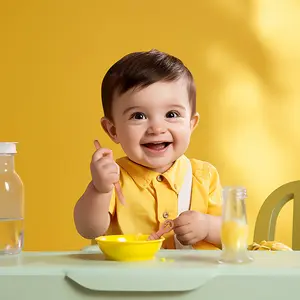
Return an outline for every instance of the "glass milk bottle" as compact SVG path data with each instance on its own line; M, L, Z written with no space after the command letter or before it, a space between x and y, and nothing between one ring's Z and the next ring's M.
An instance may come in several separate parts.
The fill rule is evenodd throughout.
M225 187L223 191L223 203L222 226L221 232L222 250L222 254L219 263L244 263L249 262L253 259L249 256L248 247L248 225L247 221L245 200L247 196L246 188L240 187Z
M23 227L24 219L24 198L23 183L15 170L14 161L14 157L16 153L16 143L0 142L0 255L7 254L16 254L20 253L23 247L23 237L24 231Z

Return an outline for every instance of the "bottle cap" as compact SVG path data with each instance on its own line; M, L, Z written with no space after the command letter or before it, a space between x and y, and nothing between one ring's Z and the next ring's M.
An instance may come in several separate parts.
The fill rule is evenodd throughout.
M16 148L16 142L0 142L0 154L13 154L17 153Z
M246 197L247 199L247 191L245 187L241 186L226 186L228 187L224 187L222 193L223 199L225 199L229 197L230 196L237 198L235 199L244 200Z

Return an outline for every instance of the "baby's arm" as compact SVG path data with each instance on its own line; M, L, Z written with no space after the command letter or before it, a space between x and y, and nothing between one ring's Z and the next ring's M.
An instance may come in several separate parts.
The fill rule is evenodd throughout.
M105 234L110 224L110 216L109 209L111 198L112 198L113 190L107 193L99 193L91 182L87 187L85 192L77 202L74 209L74 219L76 228L79 234L83 237L89 239L93 239L100 236Z
M110 201L114 198L114 183L119 182L119 168L113 159L112 151L109 149L101 148L99 142L95 141L96 150L92 157L92 160L90 166L91 170L92 180L81 197L76 204L74 210L74 219L76 228L80 235L88 239L93 239L105 234L110 224L110 215L109 211L111 202L113 206L115 203Z
M206 241L217 246L221 246L221 236L222 216L221 218L222 212L222 187L220 183L220 180L218 172L214 166L209 165L210 182L209 189L209 199L207 215L208 228L208 232L207 236L205 240Z
M208 229L208 233L205 239L205 241L215 245L219 247L221 244L221 230L222 220L221 216L215 216L207 214L206 217L207 217Z

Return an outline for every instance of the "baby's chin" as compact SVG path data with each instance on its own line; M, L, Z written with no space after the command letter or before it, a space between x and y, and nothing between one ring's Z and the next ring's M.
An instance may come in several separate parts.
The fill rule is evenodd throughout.
M138 160L130 159L133 161L138 164L143 166L146 168L150 169L159 173L162 173L168 170L173 164L175 162L176 158L172 159L162 158L157 158L155 159L144 159Z

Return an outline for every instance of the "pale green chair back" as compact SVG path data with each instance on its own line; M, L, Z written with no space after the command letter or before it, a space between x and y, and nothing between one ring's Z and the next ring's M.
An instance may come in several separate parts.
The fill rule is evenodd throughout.
M270 194L264 202L260 210L256 221L254 235L254 241L259 243L263 240L273 241L275 236L275 232L277 220L279 214L284 205L291 200L293 200L293 214L292 237L292 246L293 250L300 250L300 181L293 181L285 184L278 188Z

